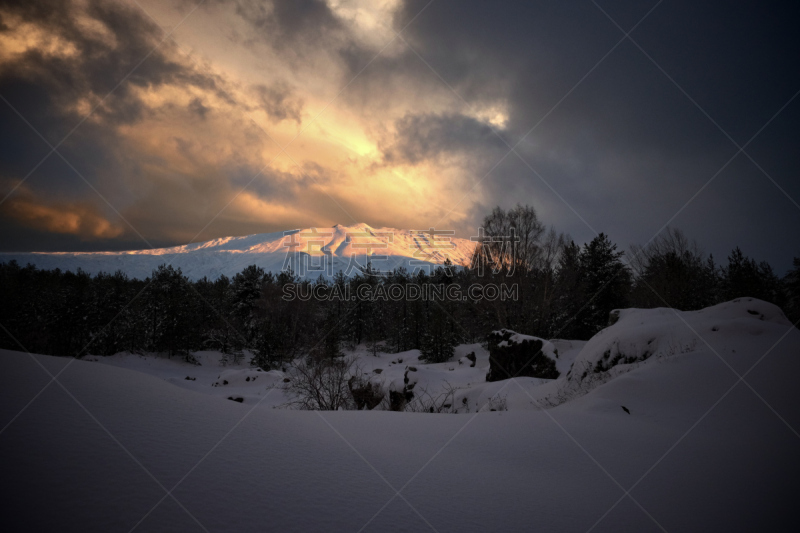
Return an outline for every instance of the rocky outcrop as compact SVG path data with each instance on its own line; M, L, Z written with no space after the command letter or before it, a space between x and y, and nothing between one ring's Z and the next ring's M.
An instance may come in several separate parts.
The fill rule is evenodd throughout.
M493 332L487 338L490 356L490 369L486 379L489 382L498 381L514 377L520 377L524 376L548 379L556 379L559 375L554 358L552 344L545 340L530 336L519 334L510 330L505 329Z

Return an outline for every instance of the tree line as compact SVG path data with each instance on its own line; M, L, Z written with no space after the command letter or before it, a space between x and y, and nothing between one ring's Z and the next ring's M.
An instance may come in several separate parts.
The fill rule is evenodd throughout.
M680 231L669 228L646 246L633 246L626 255L603 233L582 246L541 223L532 207L518 206L508 211L498 208L484 219L483 233L467 269L448 263L433 270L377 272L370 264L349 278L339 271L332 279L303 280L289 271L275 274L253 265L232 277L191 281L177 268L161 264L146 280L132 279L120 271L92 276L84 272L47 271L13 262L0 264L0 348L63 356L109 355L123 351L164 353L192 361L192 351L217 349L235 359L249 356L261 368L281 367L303 353L334 359L346 348L365 343L372 352L420 349L425 360L436 362L449 360L457 344L483 341L491 330L505 328L544 338L587 339L607 325L609 312L620 307L671 307L682 310L695 310L739 297L754 297L779 305L794 324L800 319L800 258L795 258L792 270L781 279L766 262L756 262L736 248L720 266ZM465 288L503 284L517 287L513 298L471 298ZM432 299L408 297L408 293L387 290L412 284L444 296ZM345 298L286 298L286 294L348 294ZM454 284L464 289L454 298L447 287Z

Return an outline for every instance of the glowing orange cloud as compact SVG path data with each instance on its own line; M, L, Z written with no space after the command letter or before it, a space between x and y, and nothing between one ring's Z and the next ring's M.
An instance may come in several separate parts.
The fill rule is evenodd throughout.
M115 238L124 232L123 228L112 223L90 206L77 204L62 204L57 206L38 204L29 199L13 198L5 206L9 216L22 224L36 229L58 233L76 235L85 239Z

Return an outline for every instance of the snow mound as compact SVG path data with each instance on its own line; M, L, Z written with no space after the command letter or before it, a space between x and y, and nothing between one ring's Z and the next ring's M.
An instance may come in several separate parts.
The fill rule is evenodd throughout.
M697 311L680 311L668 308L615 310L611 314L612 324L589 340L576 358L567 376L568 381L579 382L598 374L609 372L616 373L629 370L629 366L642 362L654 357L661 358L695 351L699 347L708 347L716 351L724 350L728 344L745 341L741 336L760 335L771 329L784 330L792 325L780 309L775 305L753 298L741 298Z

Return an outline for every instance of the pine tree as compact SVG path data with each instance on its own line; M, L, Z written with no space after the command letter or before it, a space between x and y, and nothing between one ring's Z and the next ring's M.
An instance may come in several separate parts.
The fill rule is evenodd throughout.
M258 326L253 363L266 370L275 365L281 367L284 363L293 359L299 354L312 348L314 336L310 334L314 327L311 300L304 301L298 298L284 299L289 285L293 286L296 294L301 289L307 291L308 285L301 287L304 283L290 270L280 272L274 279L268 276L254 310L257 320Z
M785 310L788 318L796 327L799 320L800 322L800 257L793 257L793 267L786 275L783 279L783 283L786 300Z
M721 283L723 300L726 301L742 297L751 297L761 299L773 303L779 304L780 281L766 262L758 264L752 259L744 255L737 246L728 258L728 265L722 269L722 276Z
M389 274L384 280L384 286L389 288L400 287L400 298L390 298L386 305L387 317L385 321L386 329L386 336L391 348L395 352L401 352L411 349L411 338L409 302L405 295L409 281L408 271L404 268L400 267Z
M601 233L589 243L585 245L580 256L581 277L585 280L585 293L588 298L585 309L580 314L579 328L580 338L589 338L607 325L610 311L627 306L631 287L632 278L629 268L620 260L625 253L617 250L617 246L611 242L605 234Z
M147 311L150 321L150 350L155 351L165 351L171 356L186 350L186 335L191 317L188 305L189 292L188 281L179 268L175 269L170 265L161 265L153 271L152 278L147 288Z
M554 310L551 329L557 338L579 338L582 334L580 326L582 322L579 313L586 300L586 281L583 276L583 271L581 267L581 248L572 241L564 249L556 269Z
M368 348L374 357L377 355L382 346L381 343L384 339L385 333L385 320L386 310L388 306L388 297L385 292L386 286L382 284L383 279L378 271L373 268L371 262L368 262L366 267L363 271L364 282L369 288L369 297L364 303L363 311L364 337Z
M458 343L458 338L455 329L455 325L453 321L443 309L440 303L436 302L431 306L430 318L419 349L421 353L420 360L430 363L438 363L445 362L452 358L455 352L454 348Z
M253 310L261 294L266 275L264 269L255 265L251 265L235 275L231 284L231 303L233 316L235 321L234 325L245 338L247 345L251 345L257 333Z
M457 331L455 303L449 299L447 287L453 283L451 271L446 268L438 267L429 281L429 286L436 289L436 293L442 297L432 296L428 302L428 317L425 332L422 337L422 341L419 348L421 352L420 359L431 363L439 363L448 361L454 354L454 349L460 339ZM433 295L433 291L428 290L429 297Z
M330 304L324 312L324 318L319 333L324 336L318 344L323 356L327 359L335 359L344 355L342 348L342 327L335 307Z
M243 349L245 339L231 322L235 321L233 307L233 292L231 286L231 281L225 274L213 281L204 278L195 283L195 291L201 300L196 318L201 332L199 342L201 346L207 349L215 349L227 355Z

